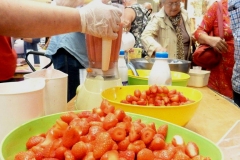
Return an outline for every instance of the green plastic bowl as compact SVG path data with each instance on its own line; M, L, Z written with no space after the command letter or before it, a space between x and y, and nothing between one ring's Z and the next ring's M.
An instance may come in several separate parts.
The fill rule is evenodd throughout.
M0 147L0 160L13 160L16 154L21 151L25 151L26 149L25 145L29 137L45 132L52 127L52 126L60 116L60 115L64 113L61 113L50 115L35 119L24 124L15 129L8 134L3 140ZM167 142L171 142L172 137L176 134L182 136L185 142L193 141L198 145L201 155L210 157L213 160L223 160L223 156L221 151L218 146L209 140L202 136L185 128L176 125L165 121L154 118L136 114L130 113L126 113L131 116L133 120L141 119L145 123L149 123L154 122L157 127L164 124L168 124L168 134L166 140Z
M138 69L137 70L139 76L135 76L132 71L133 70L128 70L128 85L148 85L148 77L150 73L150 70ZM172 86L182 86L186 87L189 79L190 79L190 75L182 72L171 71L172 81Z

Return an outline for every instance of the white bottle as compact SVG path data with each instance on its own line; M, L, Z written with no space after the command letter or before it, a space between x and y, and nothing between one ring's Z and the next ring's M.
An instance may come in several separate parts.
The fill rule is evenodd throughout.
M155 85L153 84L160 85L172 85L172 82L171 73L168 61L168 53L166 52L156 52L155 55L155 61L150 72L150 74L148 80L148 84L151 85Z
M124 50L120 50L120 52L118 62L118 67L119 77L121 78L122 82L122 83L124 86L128 84L128 69L124 56L125 53Z

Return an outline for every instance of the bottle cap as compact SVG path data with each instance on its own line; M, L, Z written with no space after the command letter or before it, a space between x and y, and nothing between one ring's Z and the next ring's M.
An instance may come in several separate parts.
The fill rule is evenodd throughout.
M155 58L168 58L168 52L156 52L155 54Z
M120 55L124 55L125 53L125 51L124 50L120 50L119 56Z

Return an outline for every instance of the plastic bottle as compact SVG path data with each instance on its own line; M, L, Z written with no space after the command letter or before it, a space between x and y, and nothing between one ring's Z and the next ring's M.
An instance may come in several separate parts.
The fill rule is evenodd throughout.
M124 50L120 50L120 52L118 62L118 67L119 77L121 78L122 82L122 83L124 86L128 84L128 69L124 56L125 53Z
M160 85L172 85L172 81L170 68L168 62L168 53L166 52L156 52L155 55L155 61L150 72L150 74L148 80L148 84L151 85L155 85L153 84Z

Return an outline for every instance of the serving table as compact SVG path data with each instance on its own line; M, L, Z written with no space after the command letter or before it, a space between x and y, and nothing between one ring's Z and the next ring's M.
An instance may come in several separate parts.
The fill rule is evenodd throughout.
M207 87L204 87L200 88L194 88L202 92L203 96L203 98L199 105L199 106L191 120L188 123L185 127L186 128L199 134L207 138L215 143L217 143L222 137L231 127L237 120L240 120L240 108L235 105L217 93L213 91ZM68 110L74 110L75 106L76 97L75 97L67 104Z

